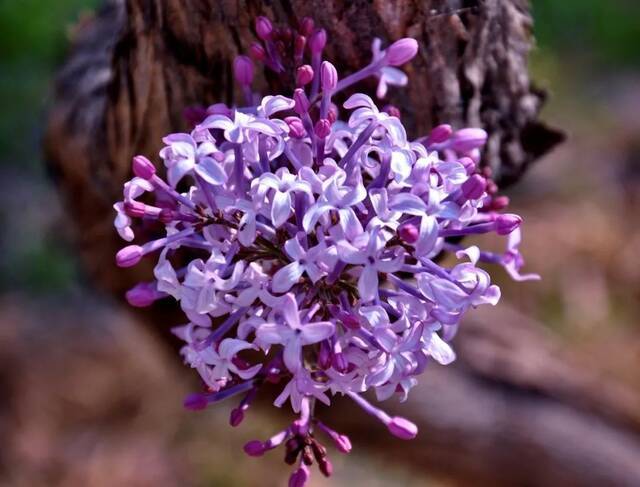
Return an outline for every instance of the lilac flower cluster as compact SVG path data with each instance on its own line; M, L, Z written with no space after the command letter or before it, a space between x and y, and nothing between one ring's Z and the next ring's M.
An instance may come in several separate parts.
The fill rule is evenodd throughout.
M397 394L403 401L429 362L448 364L456 358L449 343L468 308L499 302L500 290L477 264L482 261L501 265L517 280L538 278L521 274L519 216L497 212L507 204L478 162L487 135L482 129L468 128L455 131L448 125L437 126L425 137L410 141L395 106L380 109L369 96L355 92L338 108L333 99L356 82L372 76L378 79L377 95L382 98L390 85L405 86L408 77L397 68L415 57L418 47L415 39L400 39L383 50L376 39L370 65L341 79L332 63L321 60L327 34L305 18L297 30L274 28L266 17L257 19L256 30L260 42L251 46L251 56L282 77L289 75L297 87L289 97L278 94L259 98L252 89L254 62L241 55L234 62L235 77L247 103L241 108L219 104L188 112L196 127L191 132L167 135L160 156L166 169L167 181L160 178L153 163L141 155L133 159L134 178L125 184L123 201L115 204L117 232L127 241L134 240L133 219L158 223L159 239L122 248L115 259L120 267L134 266L147 254L158 255L153 281L139 284L126 294L133 306L145 306L169 296L179 302L188 322L172 331L185 342L182 352L186 363L198 372L207 389L186 398L185 405L196 410L229 397L243 395L229 422L238 426L261 387L268 383L281 385L275 406L289 402L298 419L266 441L249 441L244 450L255 457L284 443L286 462L300 464L290 479L291 486L303 486L314 459L325 476L333 471L325 449L316 436L321 432L343 453L352 449L349 439L318 420L313 413L318 402L329 406L332 395L345 395L384 424L393 435L406 440L417 436L417 427L405 418L390 416L362 396L371 389L380 402ZM509 236L504 255L459 245L460 236L492 233ZM459 261L450 268L439 265L439 255L451 251Z

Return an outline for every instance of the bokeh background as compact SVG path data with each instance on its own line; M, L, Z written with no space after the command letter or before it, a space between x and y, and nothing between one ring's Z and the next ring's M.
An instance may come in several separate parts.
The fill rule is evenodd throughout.
M266 485L282 485L288 472L279 466L279 454L259 460L245 460L240 447L247 440L268 435L274 425L247 421L239 431L227 428L225 406L200 414L184 412L180 400L189 387L174 357L146 335L113 299L92 289L75 258L67 221L40 155L40 142L51 80L76 24L90 17L99 0L0 0L0 485L15 486L174 486L254 485L259 478ZM567 142L536 164L518 185L508 190L515 211L526 218L524 251L529 269L544 276L540 283L514 284L497 272L504 302L485 317L500 325L503 311L518 309L609 378L640 392L640 126L640 3L634 0L533 0L537 46L530 61L533 80L551 94L542 118L569 133ZM336 473L333 485L444 485L418 469L395 466L356 447L348 461L334 454ZM317 475L313 485L326 485Z

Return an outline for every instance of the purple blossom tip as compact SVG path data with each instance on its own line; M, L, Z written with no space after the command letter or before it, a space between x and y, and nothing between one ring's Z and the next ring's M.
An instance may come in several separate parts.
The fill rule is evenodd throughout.
M288 487L302 487L306 484L310 477L310 471L308 465L302 464L297 470L292 473L289 479Z
M305 17L301 20L300 25L300 30L301 34L307 37L311 35L312 34L315 27L315 23L313 19L310 17Z
M408 440L412 439L416 437L418 432L418 429L416 425L410 421L404 418L398 416L394 416L390 421L387 426L390 432L395 436L401 439Z
M295 104L294 108L295 112L302 116L307 113L310 107L310 103L308 98L305 92L302 88L297 88L294 92L293 97Z
M308 43L310 51L312 55L317 55L321 54L324 49L326 45L327 39L327 35L325 29L317 29L311 36Z
M148 283L140 283L127 291L125 295L126 300L131 306L138 307L147 307L154 303L157 298L158 293L155 289L155 285Z
M317 137L323 139L327 137L331 132L331 122L327 119L321 119L314 125L314 131Z
M523 220L520 216L513 214L501 214L503 215L498 215L495 221L496 229L496 233L500 235L508 235L518 228L521 224Z
M486 131L480 128L464 128L453 133L450 139L451 148L456 151L462 153L467 153L484 145L488 136Z
M206 395L201 393L194 393L187 396L184 401L183 404L185 408L193 411L197 411L205 409L208 405L208 401Z
M259 38L263 40L267 40L270 38L273 31L273 26L270 20L267 17L261 16L256 19L255 26L256 32Z
M135 245L130 245L120 250L116 255L116 264L120 267L124 268L134 266L140 261L143 255L143 250L141 246Z
M234 75L239 84L243 86L250 86L253 80L254 74L253 64L250 58L246 56L237 56L234 61L233 65Z
M296 139L300 139L306 136L306 131L303 123L300 118L296 117L286 117L285 121L289 127L289 134Z
M331 462L328 458L324 457L318 460L318 465L319 469L321 472L325 477L329 477L332 475L333 471L333 466Z
M312 67L309 64L298 67L296 74L296 84L299 88L308 84L313 80L314 76L314 72Z
M244 417L244 413L242 409L240 408L235 408L231 411L230 415L229 422L232 427L236 427L243 421Z
M431 144L442 143L449 139L449 138L453 132L451 125L447 124L442 124L433 128L430 133L428 137L428 143Z
M336 69L334 65L328 61L323 61L320 72L321 76L321 85L323 90L330 92L334 90L337 84L338 80L338 74Z
M151 161L142 155L138 155L133 158L132 165L133 171L135 175L143 179L148 180L152 178L155 175L156 171L155 167Z
M340 434L338 433L334 439L335 444L339 451L343 453L349 453L352 449L352 444L348 436Z
M480 198L484 194L486 187L487 183L485 179L481 175L475 174L470 177L462 184L461 188L463 196L468 200L474 200Z
M416 40L412 38L403 38L390 45L386 50L385 58L386 62L389 66L400 66L411 60L418 53L418 44Z
M255 61L263 61L266 57L266 52L263 46L258 43L253 43L249 48L249 54L251 58Z
M264 443L259 440L252 440L245 444L243 448L244 452L248 455L253 457L257 457L261 456L265 453L266 449Z
M419 229L414 224L408 223L400 226L397 232L400 239L406 243L413 244L417 242L419 238Z

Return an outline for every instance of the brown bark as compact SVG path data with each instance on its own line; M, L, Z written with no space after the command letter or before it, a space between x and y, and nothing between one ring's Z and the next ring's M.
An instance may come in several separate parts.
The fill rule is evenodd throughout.
M400 108L413 136L441 122L485 127L491 135L483 158L503 185L517 180L529 164L563 138L536 119L544 96L530 85L526 64L532 43L530 10L526 0L321 1L317 0L232 1L196 0L113 0L92 22L80 29L70 55L57 79L46 139L47 156L78 230L79 246L88 271L101 286L119 294L150 271L142 267L129 271L114 268L113 256L121 244L111 227L113 202L119 198L123 182L130 176L130 161L133 154L157 154L163 134L187 128L180 113L187 104L233 100L230 63L234 55L249 48L253 19L262 13L280 22L294 23L307 14L328 30L330 41L327 55L345 74L367 62L371 40L378 35L387 41L408 35L420 40L420 55L406 68L411 80L408 89L394 91L390 101ZM484 320L472 321L463 330L457 344L461 359L454 367L431 370L402 413L418 420L424 437L392 453L464 485L632 485L640 480L639 398L626 389L607 384L555 351L553 340L543 335L538 326L514 314L510 327L495 331ZM349 415L345 429L366 436L371 422L360 423L360 415ZM156 308L145 316L165 318L154 327L158 334L169 327L165 315L174 308ZM386 453L388 442L380 443L377 436L370 438L371 447ZM266 78L261 84L278 90L277 80Z

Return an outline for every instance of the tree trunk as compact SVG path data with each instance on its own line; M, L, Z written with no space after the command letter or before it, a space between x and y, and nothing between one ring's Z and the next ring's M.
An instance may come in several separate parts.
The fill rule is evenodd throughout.
M279 0L268 1L166 0L113 0L91 21L79 29L71 53L56 82L46 138L46 157L68 204L69 216L77 232L82 258L92 278L103 287L120 295L132 284L150 275L150 268L117 269L113 263L116 250L122 245L112 227L112 204L121 197L122 183L129 178L132 155L158 153L163 134L187 129L181 110L188 105L234 101L230 60L251 44L254 17L262 14L283 23L293 24L308 15L329 32L328 56L345 74L369 61L371 40L376 35L387 41L410 35L420 41L420 54L406 69L411 81L407 89L394 91L389 101L400 108L411 135L418 136L442 121L459 126L481 126L491 134L482 160L492 168L500 185L516 181L531 162L561 140L562 135L537 120L544 96L530 85L526 60L532 44L532 24L527 0L445 0L399 1ZM388 441L369 436L371 447L467 485L631 485L640 483L640 400L631 391L601 382L599 377L584 372L585 367L559 354L537 325L512 312L510 325L496 332L487 321L477 318L464 325L457 343L461 359L455 366L430 370L402 413L418 420L422 439L388 448ZM171 326L166 314L176 309L164 303L144 313L159 335ZM360 415L352 414L343 429L367 436L371 423L361 423ZM277 80L267 77L261 84L277 91Z

